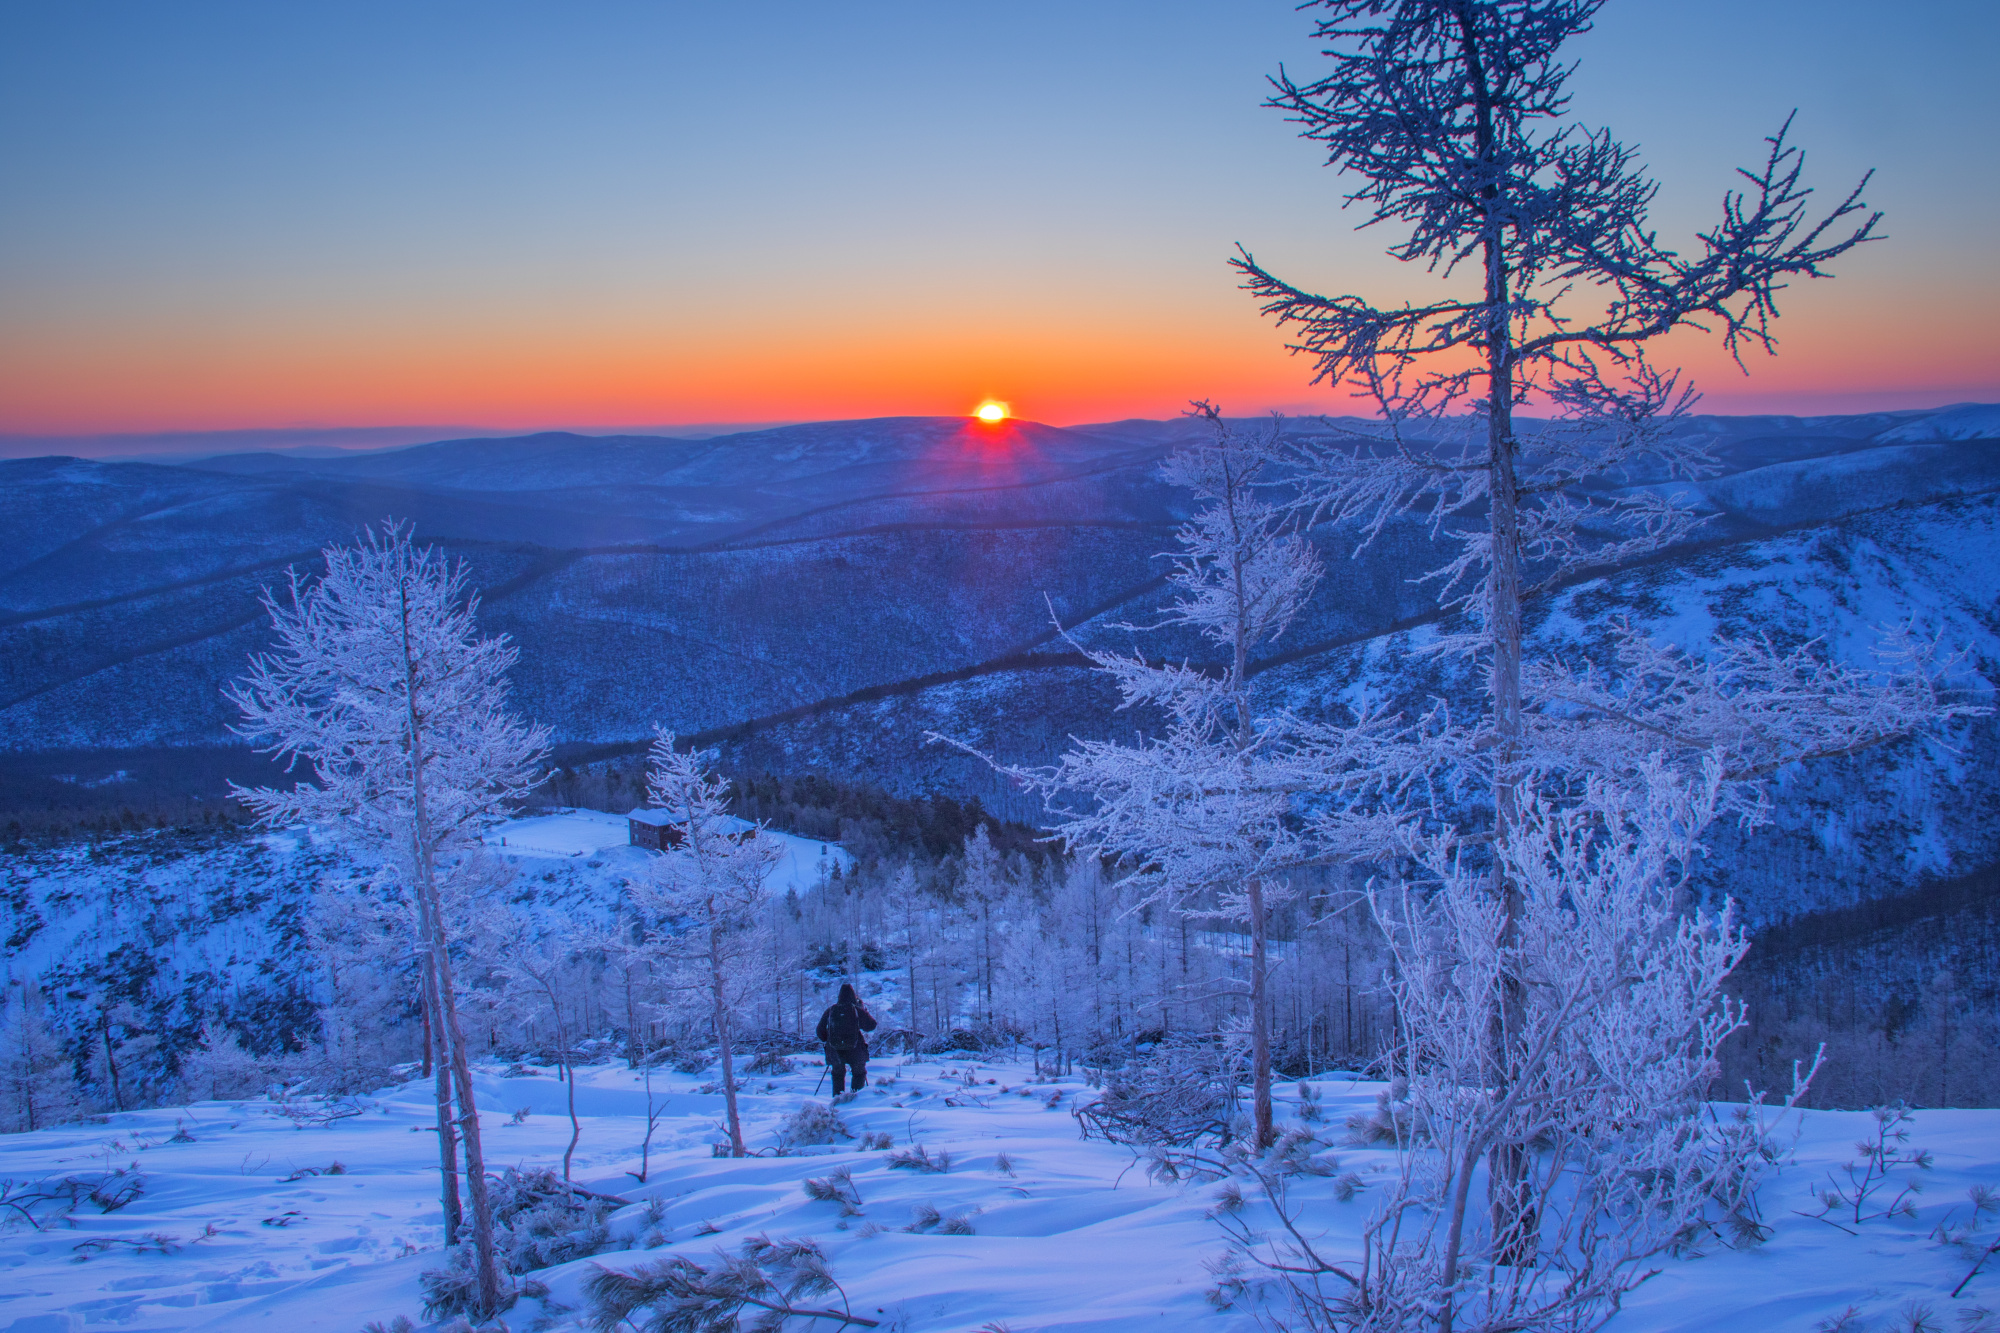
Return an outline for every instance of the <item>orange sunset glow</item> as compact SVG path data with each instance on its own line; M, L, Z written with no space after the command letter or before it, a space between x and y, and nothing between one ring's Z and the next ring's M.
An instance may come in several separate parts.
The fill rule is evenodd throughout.
M1173 416L1203 398L1234 414L1355 413L1365 405L1312 379L1224 264L1237 242L1317 291L1391 305L1444 298L1457 281L1384 256L1391 237L1341 209L1345 185L1257 103L1278 60L1318 58L1287 4L1250 17L1191 7L1166 13L1145 52L1100 33L1087 41L1027 11L985 25L954 11L911 29L884 14L852 23L813 17L781 32L732 12L517 13L485 27L475 47L443 12L381 24L364 11L271 12L266 25L177 25L166 9L144 11L109 45L60 14L13 45L9 200L0 227L0 431L42 451L70 436L451 424L500 432L986 413L987 402L1051 425ZM1837 189L1880 165L1868 197L1886 211L1888 239L1843 258L1836 277L1782 293L1781 356L1746 355L1747 375L1708 334L1682 332L1654 346L1657 361L1684 367L1712 412L1855 412L2000 398L2000 290L1980 208L1933 189L1957 129L1914 141L1813 81L1828 60L1897 89L1899 113L1943 127L1976 125L1964 81L1858 36L1785 66L1714 53L1698 36L1721 0L1607 9L1581 54L1577 106L1643 144L1665 183L1656 213L1663 234L1690 239L1713 219L1718 191L1785 112L1759 85L1794 89L1816 185ZM757 62L773 100L751 115L732 93L745 59ZM1713 66L1699 98L1675 96L1686 68Z

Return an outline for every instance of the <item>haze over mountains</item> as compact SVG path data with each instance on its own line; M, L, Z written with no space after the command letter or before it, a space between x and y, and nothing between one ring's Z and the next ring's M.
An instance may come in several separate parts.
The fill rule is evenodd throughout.
M1148 620L1186 499L1157 479L1157 464L1194 423L1137 421L1073 428L937 417L800 425L704 440L547 434L325 456L249 453L173 465L51 457L0 462L0 511L11 539L0 560L0 723L12 806L68 801L116 775L217 786L199 767L234 750L221 690L266 639L258 591L369 524L393 516L464 557L483 596L482 623L519 643L519 707L553 728L564 760L636 745L657 725L728 740L733 762L776 769L814 767L896 788L971 791L1008 809L1005 791L971 761L922 743L928 728L962 734L1013 758L1048 758L1068 737L1139 725L1060 640L1051 612L1084 644L1133 644L1121 623ZM1623 606L1680 635L1713 627L1828 634L1842 653L1866 653L1874 625L1912 616L1968 647L1989 679L2000 673L2000 408L1967 406L1928 412L1821 418L1694 418L1686 427L1712 437L1724 471L1699 485L1713 519L1684 551L1569 588L1541 612L1544 646L1587 645L1591 621ZM1261 677L1276 700L1322 709L1334 687L1451 694L1464 683L1420 653L1430 593L1409 581L1438 558L1414 525L1351 560L1352 534L1320 533L1329 577ZM1815 840L1835 882L1799 902L1865 897L1886 856L1906 881L1991 857L1992 727L1972 727L1969 753L1878 758L1812 782L1888 782L1887 814ZM1950 770L1964 788L1927 822L1915 806ZM1145 651L1203 658L1198 642L1151 636Z

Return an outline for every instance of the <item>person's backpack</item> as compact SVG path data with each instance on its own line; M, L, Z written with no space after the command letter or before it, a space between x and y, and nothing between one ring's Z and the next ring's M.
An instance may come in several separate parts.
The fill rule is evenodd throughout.
M863 1039L856 1006L837 1002L829 1011L827 1027L829 1045L838 1050L850 1050L861 1045Z

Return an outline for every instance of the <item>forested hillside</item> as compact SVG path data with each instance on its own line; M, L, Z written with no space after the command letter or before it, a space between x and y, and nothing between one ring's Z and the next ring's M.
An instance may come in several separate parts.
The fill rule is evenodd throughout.
M1132 423L1076 430L895 419L802 427L707 442L561 437L452 442L340 459L240 456L182 468L49 459L0 464L5 520L19 534L0 579L10 975L39 986L71 1038L117 1054L128 1030L161 1087L214 1022L271 1059L318 1044L326 980L305 941L314 886L366 880L334 847L243 838L224 780L270 780L268 766L232 740L222 689L267 638L257 592L387 514L465 559L482 594L480 624L517 642L516 705L554 730L556 771L538 801L622 812L644 799L640 754L655 723L719 749L741 814L849 847L863 864L845 891L853 920L822 919L795 941L800 956L857 939L929 998L923 1032L995 1025L1081 1051L1176 1024L1170 1006L1144 1017L1128 999L1153 968L1235 956L1226 931L1195 950L1144 915L1109 930L1091 964L1047 964L1112 996L1086 1013L1037 1006L1039 962L1001 968L963 890L965 841L983 827L1006 859L1011 938L1033 939L1083 894L1107 923L1129 918L1032 840L1043 809L977 760L927 739L940 732L1010 762L1046 763L1078 736L1132 735L1161 724L1143 708L1127 710L1077 647L1138 647L1153 658L1207 663L1209 649L1186 632L1134 634L1160 606L1168 550L1189 503L1157 474L1186 423ZM1588 655L1614 616L1630 614L1662 640L1694 644L1717 630L1790 642L1822 634L1836 657L1865 661L1882 626L1908 621L1965 654L1956 678L1975 693L2000 672L2000 451L1991 408L1856 418L1693 419L1725 467L1699 487L1709 521L1681 546L1613 572L1568 581L1532 607L1530 637L1545 656ZM1748 835L1720 825L1696 879L1711 902L1731 897L1775 946L1744 975L1772 1060L1811 1031L1834 1032L1875 1080L1902 1059L1910 1096L1951 1066L1952 1035L1996 990L1990 953L1949 943L1990 926L1970 902L1836 926L1871 902L1929 902L1940 884L1974 883L2000 852L2000 728L1989 718L1779 775L1773 824ZM1250 667L1260 697L1313 716L1366 697L1409 711L1470 696L1478 683L1423 649L1445 625L1414 576L1436 561L1422 526L1409 521L1353 559L1354 533L1315 530L1328 575L1284 638ZM1314 935L1303 916L1278 922L1279 942L1313 965L1280 998L1288 1061L1365 1060L1383 1017L1369 982L1380 948L1364 929ZM614 912L617 878L563 866L575 893ZM371 1041L382 1059L407 1054L409 1014L398 1011ZM926 915L897 918L909 867ZM1861 1097L1860 1072L1822 1085L1834 1101ZM1987 1073L1962 1065L1957 1088L1985 1097ZM105 874L117 903L88 901Z

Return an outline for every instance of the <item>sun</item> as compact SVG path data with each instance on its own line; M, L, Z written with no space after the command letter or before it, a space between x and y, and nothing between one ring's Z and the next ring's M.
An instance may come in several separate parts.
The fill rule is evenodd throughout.
M980 404L974 414L979 420L986 422L998 422L1007 419L1010 414L1008 404L999 401L989 400Z

